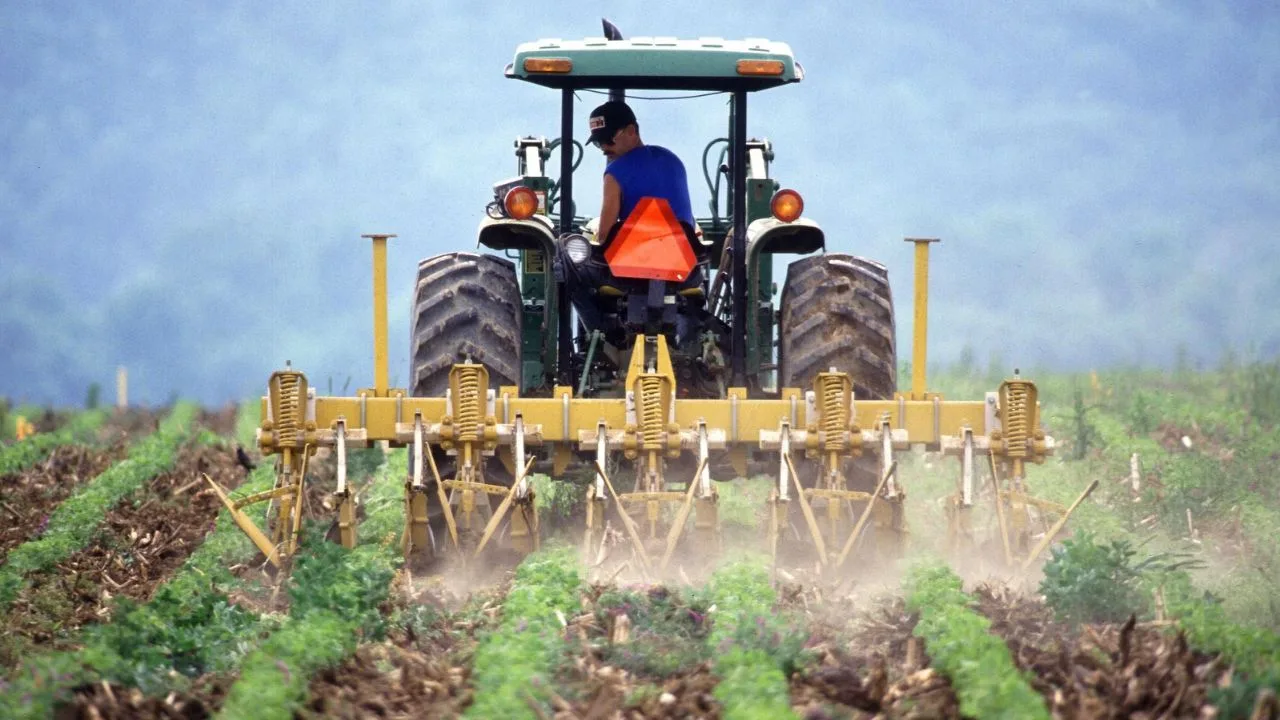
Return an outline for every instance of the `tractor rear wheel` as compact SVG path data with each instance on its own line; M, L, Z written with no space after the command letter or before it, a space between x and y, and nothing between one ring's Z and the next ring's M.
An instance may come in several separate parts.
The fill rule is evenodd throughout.
M891 399L896 389L896 337L892 298L886 268L875 261L846 254L826 254L802 259L790 264L781 299L779 357L781 386L810 389L817 374L834 368L850 375L856 399Z
M521 385L521 320L522 302L514 264L505 258L484 254L457 252L430 257L419 262L415 291L411 330L412 396L443 397L449 385L449 373L453 365L469 359L485 366L489 374L489 388L495 390L502 385Z
M418 267L411 321L411 395L419 397L444 397L449 387L449 374L454 364L469 361L483 364L488 372L490 390L521 384L521 330L522 300L514 264L505 258L477 253L455 252L422 259ZM439 546L447 537L443 513L436 499L433 476L427 471L429 520L435 543ZM510 486L514 478L496 457L484 462L485 483ZM433 457L443 479L455 476L455 460L438 447L432 447Z

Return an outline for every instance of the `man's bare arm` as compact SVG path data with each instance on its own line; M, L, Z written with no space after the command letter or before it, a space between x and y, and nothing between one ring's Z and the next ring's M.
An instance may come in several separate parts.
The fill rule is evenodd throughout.
M605 174L604 177L602 206L599 217L598 242L603 245L609 237L610 232L617 221L621 203L621 187L611 174Z

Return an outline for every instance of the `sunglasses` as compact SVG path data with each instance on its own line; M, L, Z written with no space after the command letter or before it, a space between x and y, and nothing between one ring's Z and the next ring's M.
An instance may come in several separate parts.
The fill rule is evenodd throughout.
M616 139L617 134L620 130L614 130L609 136L608 140L598 139L591 139L591 144L602 149L605 146L613 145Z

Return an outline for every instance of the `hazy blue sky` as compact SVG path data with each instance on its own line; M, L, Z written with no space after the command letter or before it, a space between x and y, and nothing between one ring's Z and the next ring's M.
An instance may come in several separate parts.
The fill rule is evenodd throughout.
M246 396L288 358L322 387L371 382L369 248L361 232L391 231L392 377L407 380L408 299L417 259L453 249L471 249L491 184L515 172L511 141L519 134L557 135L558 94L502 78L517 43L544 37L598 36L601 3L392 2L346 5L299 2L122 3L6 1L0 13L0 396L79 403L89 382L110 383L117 363L131 367L135 399L156 403L178 394L211 402ZM825 226L829 250L867 255L889 264L898 301L900 353L909 356L911 264L904 236L940 236L933 256L930 336L933 359L954 360L965 346L1022 367L1084 368L1117 363L1168 364L1180 349L1211 363L1228 347L1275 357L1280 345L1280 12L1274 2L1085 1L1070 3L912 2L785 4L609 2L605 13L628 35L766 37L789 42L807 71L805 83L756 96L748 129L775 143L774 176L805 194L807 214ZM636 102L645 139L679 151L695 179L702 144L724 131L724 100L713 98L683 103ZM579 171L580 208L598 204L599 155L591 152ZM582 95L579 124L598 96ZM695 206L704 208L708 192L694 183Z

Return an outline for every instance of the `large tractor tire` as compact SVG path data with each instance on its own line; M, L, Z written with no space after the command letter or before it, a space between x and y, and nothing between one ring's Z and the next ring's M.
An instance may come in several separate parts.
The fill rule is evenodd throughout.
M895 323L887 269L874 261L846 254L826 254L802 259L790 264L781 300L779 356L781 386L811 390L817 374L833 368L851 375L855 399L892 399L896 389ZM878 462L869 456L846 462L843 469L849 490L873 491L879 478ZM817 464L803 463L798 469L803 485L814 488L820 480Z
M419 262L411 318L411 395L421 397L444 397L449 387L449 375L453 365L468 360L483 364L489 373L489 389L496 391L502 385L521 385L521 331L522 301L514 264L505 258L474 253L457 252L430 257ZM428 490L429 519L433 540L438 544L447 537L444 518L433 489ZM485 461L485 482L509 487L513 478L496 456ZM455 475L455 460L438 447L432 447L433 457L443 478ZM434 479L426 472L429 485L434 488Z
M420 261L416 281L411 330L412 396L443 397L449 386L449 373L453 365L468 358L485 366L489 374L489 387L494 390L503 385L521 385L521 296L514 264L509 260L497 256L458 252L431 257Z
M802 259L790 264L781 299L779 355L781 386L810 389L817 374L833 368L850 374L856 399L891 399L895 393L897 376L894 314L887 272L883 265L867 259L845 254L825 254Z

